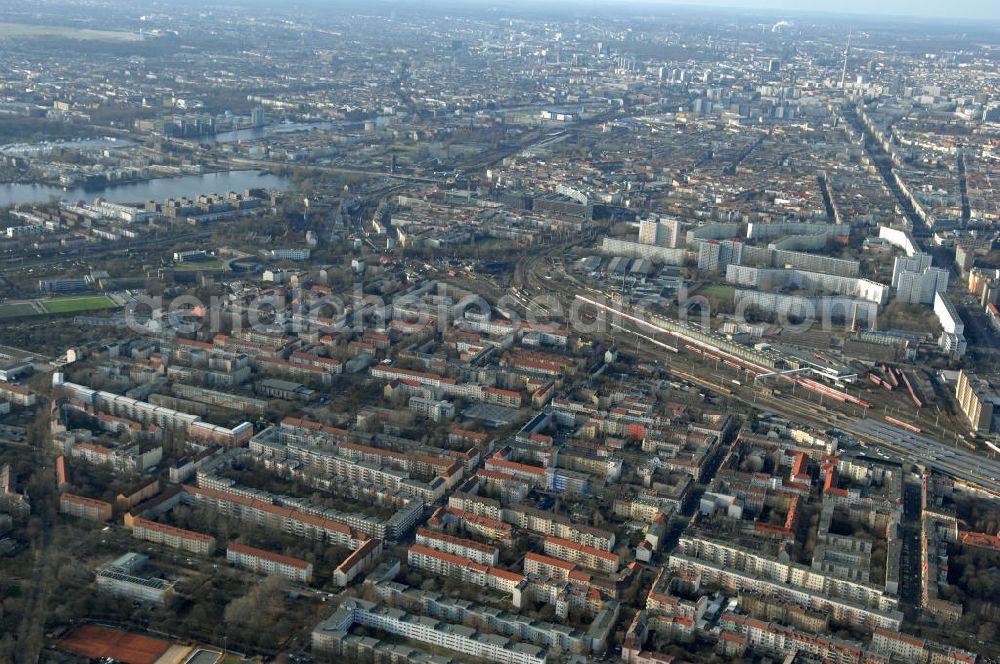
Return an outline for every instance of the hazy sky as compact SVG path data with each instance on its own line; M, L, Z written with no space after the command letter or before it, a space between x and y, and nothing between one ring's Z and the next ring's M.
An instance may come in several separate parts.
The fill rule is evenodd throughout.
M657 10L670 12L672 7L748 10L765 11L769 14L789 15L820 12L829 15L856 15L951 19L960 23L974 22L978 30L990 30L995 25L1000 40L1000 0L233 0L238 4L265 5L283 2L316 6L358 5L406 11L429 7L435 7L453 10L487 8L515 13L529 9L531 13L558 11L601 14L614 13L619 7L625 14L632 10L653 13ZM166 0L168 5L170 1L190 3L205 0Z
M984 19L1000 22L1000 0L778 0L612 0L618 4L637 4L660 5L679 4L691 6L720 7L734 7L799 11L816 11L836 13L878 14L887 15Z
M1000 21L1000 0L606 0L600 4L607 6L651 6L668 7L672 5L685 5L692 7L763 9L794 12L813 11L841 14L858 14L949 18ZM548 0L554 5L577 4L568 0ZM480 3L503 5L496 0L465 0ZM592 4L588 0L584 0L583 4Z

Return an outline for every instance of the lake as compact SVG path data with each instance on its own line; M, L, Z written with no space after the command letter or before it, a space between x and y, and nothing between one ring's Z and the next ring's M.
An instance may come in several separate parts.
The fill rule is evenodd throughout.
M76 187L67 190L57 186L25 184L0 184L0 207L21 203L47 202L52 197L69 201L83 200L90 201L98 197L117 203L138 203L150 200L161 202L166 199L187 196L192 198L198 195L212 193L224 194L229 191L241 192L249 188L262 188L276 190L288 190L289 178L270 174L261 175L258 171L231 171L225 172L157 178L146 181L113 185L102 189L87 189Z

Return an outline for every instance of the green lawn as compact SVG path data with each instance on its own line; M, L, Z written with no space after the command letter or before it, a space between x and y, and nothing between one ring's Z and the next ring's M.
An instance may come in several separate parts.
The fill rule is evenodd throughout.
M420 146L414 143L395 143L388 148L390 153L394 152L398 154L414 154L419 150Z
M35 308L30 303L12 303L10 304L0 304L0 320L6 319L10 319L29 316L38 314Z
M48 313L54 314L69 313L114 308L119 307L110 297L103 295L96 296L84 296L59 298L42 302L43 306Z
M693 294L713 298L717 298L721 300L732 300L736 289L732 286L721 284L710 284L701 287Z
M100 30L58 26L50 26L4 22L0 22L0 40L24 38L60 38L93 41L138 41L140 38L138 34L129 32Z

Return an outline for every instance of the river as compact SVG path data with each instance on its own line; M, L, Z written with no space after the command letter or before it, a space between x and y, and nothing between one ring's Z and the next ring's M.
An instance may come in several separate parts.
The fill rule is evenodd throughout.
M47 202L52 197L69 201L91 201L98 197L117 203L137 203L149 200L160 202L169 198L188 197L211 193L223 194L230 191L241 192L249 188L263 188L275 190L286 190L289 186L288 178L270 174L261 175L258 171L232 171L157 178L146 181L113 185L102 189L87 189L76 187L67 190L57 186L26 184L0 184L0 207L21 203Z
M201 138L200 142L204 145L218 144L239 141L250 141L263 139L272 136L278 136L284 134L313 131L328 130L360 123L337 123L326 121L311 123L283 123L262 127L247 128L223 132L214 135Z

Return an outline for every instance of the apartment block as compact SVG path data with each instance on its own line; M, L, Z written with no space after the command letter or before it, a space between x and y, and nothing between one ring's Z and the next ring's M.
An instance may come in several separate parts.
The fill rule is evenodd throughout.
M638 239L640 244L653 245L663 247L676 248L679 244L681 220L671 217L660 218L643 219L639 223L639 234Z
M69 493L62 493L59 498L60 512L74 517L97 521L109 521L112 516L112 505L108 502Z
M524 565L524 570L525 574L536 575L564 582L569 580L572 573L576 568L576 565L570 562L534 552L529 552L525 554Z
M415 589L392 581L375 583L374 590L380 600L398 605L402 599L425 615L455 623L467 623L474 621L490 632L531 642L544 648L559 647L565 652L583 655L602 652L615 622L618 606L612 606L596 615L587 630L573 629L564 624L547 622L514 613L500 611L493 607L448 597L440 593Z
M425 528L418 528L416 534L416 543L425 546L469 559L481 564L496 566L499 562L499 551L498 547L482 544L473 540L456 537Z
M383 551L382 540L372 538L367 540L358 547L334 570L333 579L338 586L346 586L356 577L371 567Z
M752 574L758 577L818 591L836 597L842 597L861 604L889 611L896 611L898 603L897 598L884 592L883 588L861 581L840 578L831 574L824 574L804 565L800 565L769 553L755 551L738 542L730 542L701 535L685 535L681 537L676 551L681 554L712 562L740 572Z
M738 615L727 613L720 620L720 624L727 634L737 634L745 638L745 645L751 649L758 652L786 655L808 655L825 662L836 662L840 664L860 664L870 661L862 645L830 636L810 634L780 625Z
M470 533L477 534L492 540L508 545L513 542L513 527L508 523L455 508L451 507L443 508L438 509L428 522L431 526L449 524L460 528Z
M611 551L615 542L615 536L613 532L582 524L574 523L567 517L527 505L521 504L514 504L503 509L503 520L517 527L528 530L596 548L605 551Z
M897 290L897 299L908 303L929 305L933 303L935 294L939 292L944 293L947 289L949 275L947 270L931 267L932 260L930 254L918 253L912 256L904 257L897 257L894 263L892 284Z
M0 382L0 400L4 400L16 405L27 407L35 406L37 400L37 395L31 390L24 387L3 382Z
M53 391L64 393L70 398L95 409L145 424L151 423L169 429L183 431L200 440L219 443L228 446L238 446L248 441L253 434L253 427L248 421L231 428L218 426L202 421L200 417L116 394L64 381L61 374L53 374Z
M302 463L305 472L347 482L372 484L411 495L429 504L439 500L464 474L463 465L456 461L427 455L405 454L348 441L346 433L325 435L299 426L283 423L281 427L271 427L249 441L251 451L268 460L286 460ZM412 478L411 473L434 471L438 476L428 482Z
M554 557L581 565L583 567L599 571L606 574L612 574L618 571L620 564L618 555L604 550L555 537L549 536L544 539L543 546L545 554Z
M668 568L687 574L700 574L705 585L723 588L730 592L749 592L818 611L828 612L833 619L868 629L882 628L889 630L899 630L903 617L900 611L893 609L882 609L861 604L846 598L833 597L824 593L765 578L751 573L738 571L719 564L680 554L671 554Z
M464 582L501 591L512 596L512 601L515 606L520 606L520 593L516 588L526 578L520 574L482 564L466 558L434 549L418 544L409 547L407 561L410 566L442 576L457 578Z
M407 405L409 409L418 415L436 422L444 421L453 419L455 415L455 409L453 404L446 400L440 400L425 398L417 396L411 396Z
M159 523L140 518L133 518L132 523L132 534L134 538L139 539L201 555L211 555L216 549L216 539L212 536Z
M169 603L174 594L175 583L161 579L142 577L111 568L100 569L96 574L96 586L98 590L134 601L163 605Z
M994 429L993 422L996 403L1000 400L1000 395L985 381L972 372L963 369L959 371L956 383L956 399L964 415L972 430L981 433L985 433Z
M671 265L683 265L688 252L682 248L673 248L665 247L633 241L607 237L602 240L601 253L636 258L648 259L655 262Z
M383 607L367 601L352 598L344 601L332 616L318 625L312 634L312 645L318 651L337 652L347 636L347 631L354 623L395 634L409 640L428 644L435 647L462 653L470 658L502 664L545 664L547 660L545 650L534 645L516 642L496 634L481 633L463 625L447 623L427 616L409 614L401 610Z
M230 543L227 548L226 555L228 562L244 569L263 574L280 576L291 581L302 583L307 583L313 574L313 565L307 561L252 547L237 543Z
M743 243L735 240L708 240L700 243L698 247L698 270L714 273L725 273L728 266L732 264L738 265L742 264Z
M214 488L184 485L183 490L186 495L186 499L196 504L245 521L300 536L329 542L347 548L354 549L361 543L350 527L326 517L298 511L251 497L228 493Z
M873 635L870 647L874 651L897 658L901 661L925 663L930 664L975 664L978 658L976 654L962 649L941 644L904 634L881 629L876 629Z

